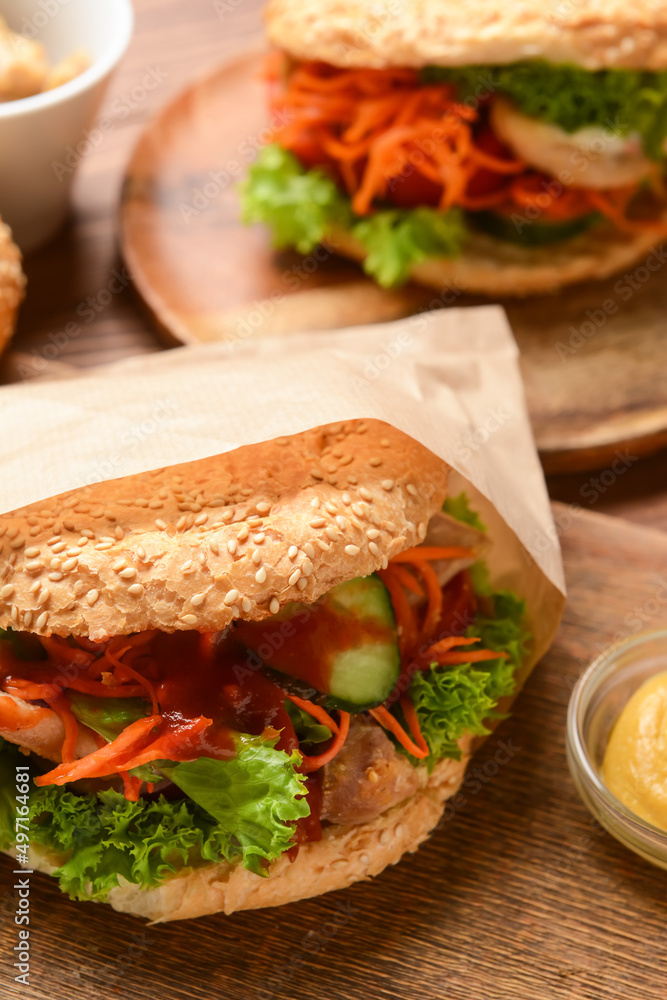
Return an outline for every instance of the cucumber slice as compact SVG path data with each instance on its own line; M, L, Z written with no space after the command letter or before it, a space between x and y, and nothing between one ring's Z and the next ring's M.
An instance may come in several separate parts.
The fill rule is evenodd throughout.
M497 238L523 246L538 246L553 243L571 238L588 229L600 219L599 213L590 213L576 219L558 222L548 222L530 221L519 232L510 217L491 211L481 211L470 214L470 218L478 228Z
M261 622L240 621L235 624L235 636L259 657L266 666L305 683L325 696L325 705L357 712L382 704L393 690L400 673L400 660L394 614L389 593L380 579L374 576L354 579L334 588L312 605L291 603L269 619Z

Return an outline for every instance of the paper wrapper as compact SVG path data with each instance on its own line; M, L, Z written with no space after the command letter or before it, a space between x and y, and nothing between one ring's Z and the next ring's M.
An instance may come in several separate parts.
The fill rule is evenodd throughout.
M517 361L518 352L503 311L494 306L421 314L392 324L189 348L129 360L84 377L4 388L0 397L0 425L2 429L3 475L0 485L0 510L6 512L77 487L218 454L243 445L299 432L318 425L363 417L386 421L416 439L452 466L451 494L465 489L487 525L493 544L488 560L494 584L515 590L526 599L534 651L521 679L548 647L555 633L564 601L563 570L542 473L531 433Z

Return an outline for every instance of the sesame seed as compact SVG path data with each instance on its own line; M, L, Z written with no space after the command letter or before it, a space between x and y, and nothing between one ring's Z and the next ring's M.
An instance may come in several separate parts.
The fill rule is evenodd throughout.
M269 608L270 612L274 615L278 613L280 609L280 604L276 597L273 597L270 602Z
M362 498L368 502L372 502L373 498L373 494L369 490L364 487L360 487L358 492Z
M119 576L123 579L129 580L134 578L137 574L136 569L132 567L128 567L120 572Z
M206 595L203 593L199 593L191 596L191 604L196 607L200 606L204 603Z
M195 518L194 524L197 526L201 526L206 523L208 519L208 514L202 513Z
M368 866L370 863L370 858L368 854L361 854L360 856L360 860L363 865Z
M337 505L331 501L327 501L325 505L327 511L332 514L335 514L338 509Z
M176 531L181 531L185 527L186 523L186 518L184 514L177 522L175 526Z
M50 591L48 587L44 587L40 593L37 598L37 602L39 606L43 605L49 600L50 596Z
M343 504L347 505L351 504L352 500L352 499L349 493L345 492L344 492L342 496L342 500Z
M312 528L316 529L324 527L326 523L325 517L318 517L311 520L310 525Z
M56 535L52 537L47 541L47 545L50 546L54 545L60 542L61 541L61 537L60 535Z
M251 558L253 563L256 565L260 564L262 560L261 552L259 550L255 550L253 553Z
M413 496L417 496L418 491L417 490L413 484L410 483L406 485L406 489L409 494Z
M124 538L124 532L122 528L118 525L115 529L114 534L115 534L115 538L120 541Z
M193 564L191 559L185 562L182 566L182 573L186 573L192 569Z
M427 531L426 525L423 521L418 525L417 532L418 536L421 541L425 538Z
M62 565L62 569L65 573L70 571L76 568L78 562L77 558L70 558L65 561Z
M288 582L290 586L294 586L298 582L301 577L301 569L297 567L290 576Z
M394 486L394 481L390 479L382 480L382 488L386 491L391 491Z
M209 547L215 555L219 555L219 544L217 539L213 538L209 540Z
M228 552L232 555L236 554L237 548L237 543L236 539L230 539L227 544Z
M369 549L374 556L379 556L380 552L379 548L375 542L371 541L369 543Z
M233 518L233 510L229 509L231 510L226 510L221 513L221 517L222 521L226 523L230 522Z
M91 607L95 604L99 597L99 591L96 589L92 589L88 591L86 596L86 600L89 606Z
M249 534L249 528L244 523L239 531L238 536L238 540L242 542L248 538Z
M15 588L13 584L6 584L0 591L0 599L5 600L12 596L14 592Z
M24 618L24 622L23 622L25 627L29 627L32 621L33 614L31 610L30 610L25 613Z
M165 530L167 529L167 525L165 521L159 518L158 517L155 521L156 526L161 530Z
M325 533L327 537L334 541L339 537L339 532L332 526L330 525L325 528Z
M128 588L128 593L132 596L139 598L144 595L144 588L140 583L135 583Z
M346 518L339 514L335 519L336 524L340 529L341 531L345 531L348 523Z
M204 552L200 551L197 556L197 560L202 566L205 565L206 561L206 556Z
M63 573L56 571L48 574L48 579L53 582L57 582L63 579Z
M313 565L310 559L306 558L302 564L301 568L302 570L303 576L308 576L312 574L313 569Z
M413 521L407 521L406 524L406 529L411 533L416 533L416 527Z
M368 538L372 540L376 539L380 536L380 532L377 528L368 529L366 533Z
M296 546L294 545L293 545L289 547L288 554L288 559L293 560L296 556L298 554L298 550Z
M193 614L186 614L180 617L180 621L186 625L193 626L197 624L198 620L197 616Z
M66 551L66 555L71 556L69 557L76 556L77 556L81 554L81 552L80 548L76 547L72 547Z
M297 584L298 590L302 590L306 588L308 582L306 577L301 577Z
M345 546L345 553L351 556L355 556L359 554L360 550L359 546L352 544L348 544L350 545Z
M99 551L107 551L113 546L113 542L103 542L96 545L95 549Z
M369 464L373 467L377 467L381 465L382 463L382 459L378 457L373 457L369 459Z
M6 531L8 539L13 539L18 535L19 531L18 527L12 525Z
M231 608L232 614L234 618L236 618L240 617L240 612L239 608L237 604L233 604Z
M40 614L35 623L35 629L39 630L43 629L46 625L48 620L49 614L45 611Z
M320 550L325 552L329 550L330 546L327 543L320 539L319 539L315 541Z
M253 539L254 543L260 545L264 542L265 538L266 537L264 533L259 533L255 535L254 534Z
M252 515L246 518L249 527L255 529L263 526L263 519L256 515Z
M310 472L311 477L318 481L322 481L324 478L322 472L316 469L312 469Z
M25 557L30 558L28 559L33 559L39 556L40 552L39 548L32 547L25 550Z
M38 580L33 583L29 589L30 594L35 594L39 590L42 585L40 581Z
M11 612L10 611L12 621L15 623L19 622L18 621L18 609L16 605L12 605Z
M245 597L242 600L242 610L247 613L251 610L252 604L249 598Z
M112 566L112 570L118 574L126 566L126 562L125 558L119 558Z
M310 542L306 542L303 547L307 555L312 559L315 555L315 551L314 547Z
M67 543L60 541L53 545L52 550L56 554L63 551L67 548Z
M263 584L266 580L267 576L266 569L262 566L255 575L255 579L258 584Z
M138 557L141 561L145 561L146 557L146 553L144 548L142 546L138 546L136 550L136 553Z
M262 514L270 512L271 507L270 503L266 502L258 502L256 506L257 511Z
M313 508L317 509L320 505L320 501L319 497L314 497L310 500L310 504Z
M351 508L354 514L359 517L363 516L364 510L360 504L354 503Z
M26 563L25 566L26 571L31 573L40 571L44 568L43 563L39 560L34 560Z
M387 569L388 565L388 557L385 555L382 556L382 561L381 565L382 569Z
M390 839L390 835L388 830L385 829L379 832L379 842L381 846L386 846Z

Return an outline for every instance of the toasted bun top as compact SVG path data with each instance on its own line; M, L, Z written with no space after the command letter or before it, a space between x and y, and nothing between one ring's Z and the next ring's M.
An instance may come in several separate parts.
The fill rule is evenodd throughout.
M88 636L97 640L147 629L217 631L236 617L263 619L293 599L312 602L336 584L380 569L389 558L424 538L429 517L439 509L446 495L448 466L411 438L381 421L357 420L243 447L223 455L81 488L0 517L0 626L47 634Z
M3 350L13 333L17 310L24 296L25 280L21 265L21 253L13 241L9 228L0 219L0 352Z
M271 41L297 59L321 60L337 66L376 68L394 66L505 64L528 59L543 59L555 63L572 63L591 70L618 67L658 70L667 67L667 3L663 0L519 0L505 4L494 0L393 0L269 0L267 11L268 30Z

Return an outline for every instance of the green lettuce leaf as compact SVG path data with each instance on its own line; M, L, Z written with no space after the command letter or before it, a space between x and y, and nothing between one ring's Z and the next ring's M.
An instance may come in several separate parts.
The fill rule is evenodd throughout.
M300 746L309 745L316 745L331 739L332 731L325 725L320 723L305 711L286 698L285 707L287 712L294 727Z
M461 492L456 496L447 498L444 502L442 508L443 512L456 519L471 526L482 533L486 532L486 526L482 521L477 512L470 507L469 500L465 492Z
M290 823L309 815L310 810L305 795L304 778L294 770L302 759L296 750L290 755L273 749L273 744L258 737L238 737L238 755L226 761L204 758L165 769L165 773L192 800L217 820L219 827L240 849L245 867L259 875L269 875L261 860L272 861L289 849L294 830Z
M125 728L148 714L148 704L143 698L100 698L71 691L69 696L72 712L79 721L111 742L122 733Z
M379 211L356 222L352 228L352 233L364 246L368 255L363 263L364 270L383 287L392 287L407 282L412 266L431 258L453 258L460 255L466 232L463 214L458 208L443 212L428 207L423 206L407 210L391 210Z
M161 884L169 875L206 861L241 861L249 870L265 876L266 863L273 861L292 846L293 822L310 814L306 796L303 777L294 770L301 758L297 752L290 755L274 749L274 742L255 737L240 737L237 756L228 760L201 759L192 763L157 762L159 768L186 792L186 798L173 802L162 796L129 803L120 792L109 790L93 794L79 794L59 786L30 789L31 840L66 858L54 873L62 890L78 900L105 900L121 878L145 888ZM13 841L14 758L10 748L0 748L0 843L9 846Z
M364 270L386 288L405 282L413 265L431 257L456 257L460 252L466 232L463 213L455 209L445 212L425 207L408 210L380 210L364 218L353 215L347 198L322 170L304 168L292 153L274 144L264 147L241 188L243 222L264 224L271 228L276 248L292 247L305 254L311 252L336 225L343 225L364 246L368 255L363 264Z
M476 621L466 632L466 636L479 636L484 647L508 654L508 658L450 667L431 666L428 670L416 673L409 692L416 709L422 733L429 747L430 755L425 761L430 771L440 758L461 759L458 741L466 732L479 736L488 734L487 721L499 717L496 708L501 697L512 694L515 686L515 672L523 661L530 637L525 626L525 603L509 591L499 591L491 597L492 613L487 616L478 616Z
M274 246L279 249L293 246L301 254L308 254L321 242L334 224L348 225L351 213L347 201L332 179L319 169L305 170L294 155L277 144L269 144L262 149L255 163L250 167L247 179L241 186L242 217L245 224L262 223L272 230Z
M461 99L499 91L508 95L526 115L558 126L570 133L587 126L601 127L621 136L636 131L642 137L646 154L657 160L664 159L663 141L667 135L667 72L649 72L619 69L592 72L569 64L554 65L540 59L502 66L428 67L423 74L424 81L447 80L458 84Z

